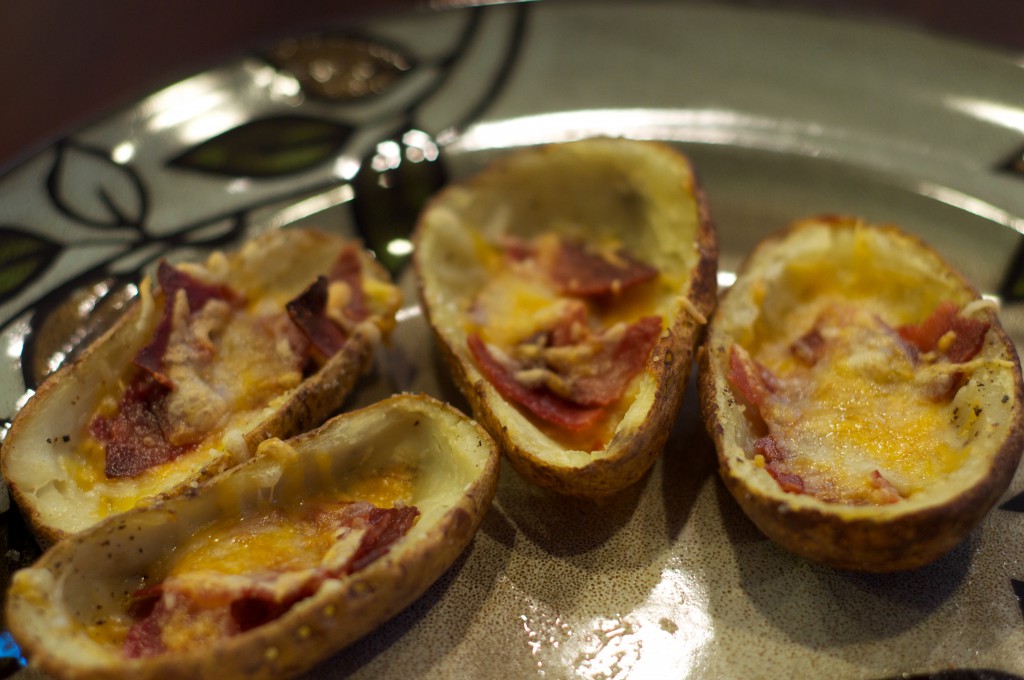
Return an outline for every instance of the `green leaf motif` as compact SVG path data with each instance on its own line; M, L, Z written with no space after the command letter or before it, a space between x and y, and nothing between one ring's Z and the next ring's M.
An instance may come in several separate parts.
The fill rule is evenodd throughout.
M61 250L59 245L40 237L18 229L0 227L0 303L13 297L43 273L49 267Z
M249 122L202 143L170 161L168 165L208 173L236 177L274 178L306 171L336 156L353 131L348 126L327 120L298 116L278 116Z

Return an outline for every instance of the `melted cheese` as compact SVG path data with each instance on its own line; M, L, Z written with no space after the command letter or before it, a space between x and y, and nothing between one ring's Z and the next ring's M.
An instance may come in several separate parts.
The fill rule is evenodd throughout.
M415 471L400 465L350 481L345 491L309 496L291 508L270 505L254 511L241 519L231 516L207 524L191 534L182 545L177 546L152 568L147 581L166 585L166 599L173 604L175 593L187 593L203 606L169 607L170 617L161 624L161 639L169 650L185 649L195 643L209 644L210 640L229 636L229 604L253 587L286 595L307 579L316 577L318 569L343 565L358 547L363 531L358 529L337 531L324 522L317 512L357 501L365 501L383 509L413 502ZM125 611L84 627L86 634L101 644L117 647L123 644L133 621Z
M777 376L781 384L762 407L762 414L786 458L787 469L803 478L808 491L825 500L856 503L872 502L877 488L871 477L877 471L905 498L921 491L933 480L957 470L965 459L969 422L954 429L954 406L947 400L936 400L933 384L944 385L950 373L964 370L964 366L938 363L922 366L909 354L900 339L873 314L861 308L835 304L825 309L816 326L826 342L824 354L811 366L795 358L788 345L795 337L763 347L756 358Z

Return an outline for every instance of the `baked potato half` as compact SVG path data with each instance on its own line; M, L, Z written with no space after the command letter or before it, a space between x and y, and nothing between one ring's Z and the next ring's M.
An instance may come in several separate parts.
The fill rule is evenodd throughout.
M34 565L14 574L5 611L12 633L32 665L60 679L103 678L217 680L237 678L277 680L295 676L375 628L418 598L455 560L471 541L495 493L499 464L498 448L485 431L458 411L427 396L400 395L332 419L319 428L288 440L271 439L261 443L257 455L190 492L109 518L52 546Z
M340 406L360 375L370 367L374 350L392 327L402 297L381 266L356 243L320 231L284 229L263 234L232 254L214 253L203 263L161 264L155 275L142 281L136 303L76 360L49 377L17 415L2 448L2 469L14 498L43 545L135 506L141 499L177 493L249 457L263 438L291 436L320 424Z
M929 246L891 226L872 226L854 218L826 217L803 220L757 246L742 267L733 286L721 298L701 350L699 388L703 418L716 447L722 480L748 516L770 538L791 552L832 567L873 572L909 570L932 562L960 543L1004 493L1019 462L1023 441L1021 368L1015 347L999 323L994 302L985 299Z
M597 138L521 150L501 159L468 181L450 186L432 199L420 216L415 233L414 265L423 307L450 371L479 421L495 437L511 464L528 480L567 495L598 498L619 491L640 479L659 455L679 409L697 343L716 298L717 241L708 208L688 159L665 144L621 139Z

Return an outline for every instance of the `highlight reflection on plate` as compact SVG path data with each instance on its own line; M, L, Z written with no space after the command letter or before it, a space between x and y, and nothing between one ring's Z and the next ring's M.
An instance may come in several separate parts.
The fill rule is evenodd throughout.
M63 140L0 179L0 413L4 427L44 377L98 334L132 300L140 273L162 257L189 258L268 229L300 224L359 234L401 281L408 300L393 344L352 404L368 403L397 390L427 391L465 407L436 360L407 270L411 226L423 201L452 177L465 177L511 148L600 134L667 140L689 153L704 183L719 232L722 285L758 239L801 216L842 212L900 225L930 242L984 292L1000 298L1004 323L1018 345L1024 340L1024 271L1020 249L1024 223L1024 179L1016 162L1024 145L1024 71L1003 55L910 31L733 5L589 2L506 5L393 18L338 35L301 38L190 78ZM641 484L602 504L569 501L528 486L506 467L495 504L470 549L419 601L365 639L319 666L309 677L746 677L781 676L882 677L984 667L1024 675L1024 621L1021 617L1024 481L1019 473L1001 506L955 552L923 570L885 577L828 571L781 552L748 522L719 483L692 388L661 460ZM4 513L5 576L36 554L14 511Z

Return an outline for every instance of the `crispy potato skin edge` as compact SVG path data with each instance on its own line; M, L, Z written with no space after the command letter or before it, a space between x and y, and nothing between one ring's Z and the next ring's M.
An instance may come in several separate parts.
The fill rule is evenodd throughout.
M699 398L705 426L715 445L721 479L746 515L767 537L790 552L826 566L847 570L882 573L912 570L934 562L954 548L980 523L1006 490L1018 466L1024 446L1024 386L1019 359L1012 342L998 321L990 331L996 333L1005 355L1013 358L1015 376L1011 425L1006 438L992 458L989 473L981 480L946 503L914 511L886 520L871 518L845 518L825 507L821 509L798 508L789 503L785 491L766 495L753 490L733 470L724 452L724 437L715 385L716 362L714 354L727 352L728 347L710 347L711 335L699 351ZM763 241L759 247L769 247L790 235L799 225L794 225ZM914 236L889 229L944 261L932 248ZM957 272L949 268L961 284L979 298L975 288ZM825 217L824 221L842 224L843 218ZM719 299L723 304L728 298L728 291ZM746 272L746 262L739 272L740 277Z
M600 498L610 496L634 484L642 478L661 454L681 405L697 348L703 336L704 325L688 313L679 313L651 352L657 361L648 360L648 368L658 376L653 404L641 428L612 438L609 453L583 466L564 466L553 463L538 452L522 446L519 439L488 405L488 398L502 399L489 393L484 381L471 379L461 361L457 349L450 346L431 321L435 343L455 383L469 403L474 416L494 437L513 468L528 481L563 495L584 498ZM663 143L646 142L663 153L676 154L688 166L692 182L688 188L695 196L698 213L698 227L695 242L699 258L690 273L689 302L707 319L715 307L717 296L718 243L716 231L705 194L689 159ZM423 268L430 265L414 257L421 302L425 300ZM423 303L424 314L431 322L429 306Z
M358 328L339 351L316 374L305 380L272 416L262 421L243 437L251 454L262 440L272 437L288 438L318 425L339 409L361 375L371 368L374 354L382 335L366 326ZM16 416L5 440L11 442L21 437L20 431L29 427L39 417L36 413L44 408L57 384L66 381L82 381L81 374L101 346L120 333L131 332L141 309L137 299L109 329L92 343L71 363L63 366L45 380L34 395ZM24 517L39 545L44 549L69 535L65 531L43 522L33 500L14 482L9 487L12 499ZM161 493L158 498L173 497L199 485L232 466L232 457L225 452L189 478ZM367 275L382 281L391 281L388 273L377 261L365 256L362 263L367 267ZM8 473L8 446L0 446L0 471L6 480L12 479ZM342 243L344 239L314 230L294 230L300 233L313 233L313 239ZM289 230L277 230L261 238L282 239ZM91 386L82 384L79 391L83 394L91 393Z
M494 441L478 424L473 424L480 437L479 445L487 448L487 460L476 480L433 528L400 561L389 560L386 555L349 579L342 588L320 589L316 594L299 602L277 620L223 641L212 649L136 660L127 659L107 665L82 668L44 650L25 649L32 665L59 678L73 680L237 680L276 680L296 677L369 633L413 603L454 563L472 540L496 494L500 457ZM37 566L52 564L98 531L89 529L58 544ZM432 403L434 407L464 417L458 410L429 397L404 395L386 401L413 399ZM141 508L120 516L126 520Z

